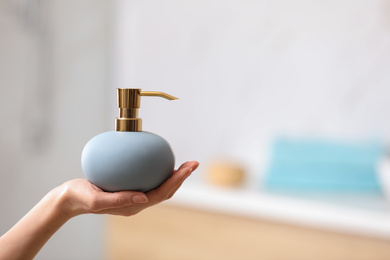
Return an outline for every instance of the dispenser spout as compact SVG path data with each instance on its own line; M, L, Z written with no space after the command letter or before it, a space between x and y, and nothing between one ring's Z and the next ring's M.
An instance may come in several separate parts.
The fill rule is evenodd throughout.
M179 99L175 97L166 93L153 91L141 91L141 89L119 89L118 87L117 91L118 105L120 113L120 117L116 119L116 124L115 131L142 131L142 122L141 118L138 118L138 112L140 105L141 96L153 96L162 97L169 100Z
M174 100L179 99L175 97L166 93L153 91L141 91L140 95L143 96L155 96L162 97L169 100Z

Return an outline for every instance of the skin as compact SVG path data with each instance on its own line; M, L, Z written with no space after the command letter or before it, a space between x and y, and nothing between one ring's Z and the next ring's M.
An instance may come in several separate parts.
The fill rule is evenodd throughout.
M33 259L39 251L55 232L70 219L81 214L105 214L127 216L132 216L147 208L171 198L180 187L187 177L198 167L199 163L195 161L191 161L181 165L179 169L174 171L173 175L159 187L146 193L130 191L124 191L112 193L105 192L84 179L75 179L67 182L53 189L13 227L5 234L0 239L0 260L24 260Z

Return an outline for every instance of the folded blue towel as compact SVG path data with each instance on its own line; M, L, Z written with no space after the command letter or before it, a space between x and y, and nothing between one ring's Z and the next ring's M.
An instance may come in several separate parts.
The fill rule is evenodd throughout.
M376 167L378 160L384 156L385 152L384 146L377 142L351 143L313 139L294 139L280 138L275 141L272 148L272 154L271 159L264 183L267 189L276 190L322 191L341 192L349 191L380 192L380 187L376 172Z

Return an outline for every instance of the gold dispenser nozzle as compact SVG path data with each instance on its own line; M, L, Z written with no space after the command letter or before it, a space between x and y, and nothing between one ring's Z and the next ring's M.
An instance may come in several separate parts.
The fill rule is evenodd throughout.
M116 122L115 131L142 131L142 122L141 118L138 118L138 112L140 105L141 96L156 96L165 98L169 100L174 100L178 98L162 92L148 91L141 91L141 89L119 89L118 87L117 92L118 104L120 117L116 118Z

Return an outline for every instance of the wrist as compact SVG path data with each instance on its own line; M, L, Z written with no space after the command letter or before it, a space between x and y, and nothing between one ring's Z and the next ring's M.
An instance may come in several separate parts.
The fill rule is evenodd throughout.
M77 204L74 200L74 192L68 184L69 183L65 183L52 190L50 195L48 196L51 196L55 202L54 203L58 213L68 220L76 216L84 213L78 206L77 208Z

